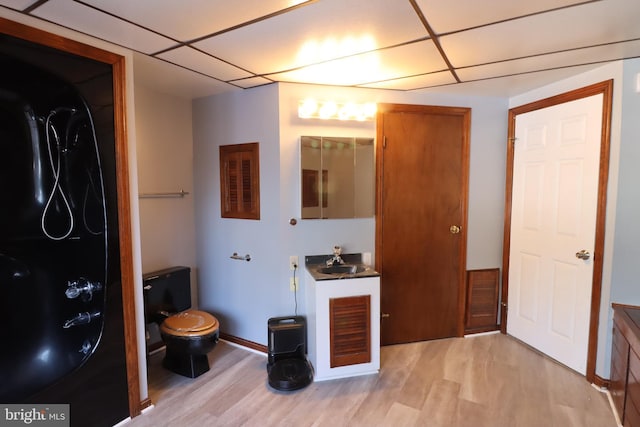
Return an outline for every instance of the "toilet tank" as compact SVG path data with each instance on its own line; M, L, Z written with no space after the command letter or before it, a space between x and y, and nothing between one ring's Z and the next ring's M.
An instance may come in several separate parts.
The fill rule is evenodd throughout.
M162 321L167 314L175 313L189 309L191 304L190 267L178 266L143 274L143 289L145 313L145 323L157 323Z

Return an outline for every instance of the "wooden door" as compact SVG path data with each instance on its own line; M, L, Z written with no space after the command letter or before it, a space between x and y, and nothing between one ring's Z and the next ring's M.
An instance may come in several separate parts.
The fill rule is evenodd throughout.
M515 134L509 277L510 289L508 301L508 333L584 375L586 368L594 248L597 205L603 96L598 94L526 113L517 116Z
M376 238L376 267L381 273L381 307L382 313L381 338L382 344L401 343L464 335L464 279L466 259L466 232L468 183L470 109L464 108L399 105L384 104L379 106L377 162L378 174Z

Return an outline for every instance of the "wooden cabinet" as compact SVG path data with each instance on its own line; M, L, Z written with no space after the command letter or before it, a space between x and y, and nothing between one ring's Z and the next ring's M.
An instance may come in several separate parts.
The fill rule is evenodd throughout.
M625 400L624 421L624 426L640 426L640 359L637 353L640 349L634 349L630 347L627 382L627 388Z
M627 340L622 335L618 326L614 323L613 331L611 365L609 390L612 397L612 401L619 416L621 419L624 412L624 405L626 390L626 386L628 367L629 345Z
M309 358L314 368L314 381L320 381L359 375L378 373L380 364L380 277L370 277L330 280L315 280L308 272L305 276L306 294L306 310Z
M627 427L640 426L640 307L617 304L613 304L614 313L610 383L610 391L616 412L623 426Z

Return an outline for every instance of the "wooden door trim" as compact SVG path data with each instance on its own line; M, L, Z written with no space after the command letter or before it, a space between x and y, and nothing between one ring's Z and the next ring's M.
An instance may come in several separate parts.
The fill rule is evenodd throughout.
M595 373L598 339L599 313L601 298L606 211L607 192L609 169L611 122L613 87L613 80L609 80L509 109L508 122L507 157L506 174L505 204L502 273L501 322L500 333L507 334L507 310L509 283L508 284L511 221L512 209L513 166L514 156L515 122L517 115L580 99L599 94L603 94L602 122L596 222L593 263L593 272L586 374L586 380L593 383L596 379Z
M128 390L129 411L131 417L140 415L143 404L140 397L140 382L138 362L137 332L135 310L135 297L130 203L129 196L128 151L126 121L126 73L125 60L123 56L88 45L51 33L8 20L0 17L0 33L8 35L79 56L112 65L113 81L115 148L117 175L117 197L123 310L125 341L125 350Z
M375 232L375 269L384 276L384 268L382 260L382 223L381 219L382 211L383 167L383 157L382 153L384 142L384 114L396 112L417 112L461 116L463 120L462 174L461 179L462 183L461 208L463 218L461 226L462 237L459 252L461 264L458 274L458 311L457 334L460 337L464 336L465 324L466 289L466 263L467 241L469 179L470 147L471 108L465 107L433 106L428 105L398 104L381 103L377 105L376 128L376 186L375 215L376 219Z

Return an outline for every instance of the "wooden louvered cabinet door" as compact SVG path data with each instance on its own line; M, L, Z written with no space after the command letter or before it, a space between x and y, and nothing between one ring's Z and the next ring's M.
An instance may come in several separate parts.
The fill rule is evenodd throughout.
M370 295L335 298L329 299L330 343L330 368L364 363L369 363L371 359L371 352Z
M259 143L239 144L220 146L221 216L225 218L254 219L260 219L259 166Z

